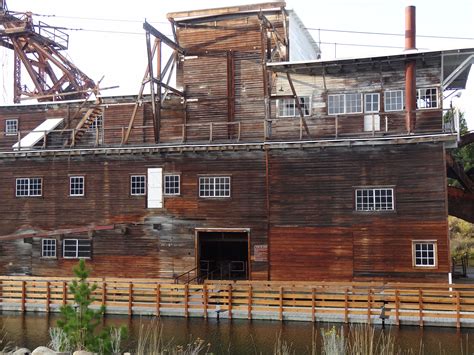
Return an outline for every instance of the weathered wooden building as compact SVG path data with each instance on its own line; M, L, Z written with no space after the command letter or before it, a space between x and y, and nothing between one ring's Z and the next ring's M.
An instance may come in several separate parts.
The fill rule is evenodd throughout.
M450 267L447 219L446 149L456 146L456 134L443 119L443 91L464 88L469 69L464 63L474 50L410 51L398 55L325 61L319 58L319 50L295 14L284 9L284 2L168 14L176 38L168 39L147 23L144 27L150 39L148 75L155 89L148 96L103 98L93 101L44 102L32 105L16 105L0 107L0 126L5 128L0 138L0 216L0 274L67 275L78 258L88 258L96 275L175 278L184 273L209 278L267 280L447 280ZM169 61L161 63L162 44L174 50ZM165 79L175 67L176 85ZM408 84L407 71L411 72L415 84ZM153 52L160 61L153 63Z

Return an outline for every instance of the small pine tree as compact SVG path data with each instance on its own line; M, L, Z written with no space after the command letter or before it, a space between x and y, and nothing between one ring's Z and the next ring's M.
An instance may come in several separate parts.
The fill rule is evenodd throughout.
M77 279L72 281L69 287L70 292L74 295L74 306L69 304L62 306L60 310L62 315L62 319L58 320L57 324L64 332L68 342L72 349L62 349L66 351L75 350L84 350L104 354L108 354L112 353L112 342L110 329L104 329L100 332L96 331L105 313L105 307L101 306L98 310L91 309L90 306L95 300L93 293L97 288L96 284L89 284L87 280L91 271L86 266L85 261L81 259L78 265L73 268L73 272ZM119 330L123 337L126 333L126 328L122 326Z

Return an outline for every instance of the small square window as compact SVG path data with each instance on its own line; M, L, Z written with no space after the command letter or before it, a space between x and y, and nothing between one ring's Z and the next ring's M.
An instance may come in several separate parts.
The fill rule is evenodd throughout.
M146 193L146 176L144 175L132 175L130 181L131 195L145 195Z
M5 122L5 134L8 135L16 135L18 132L18 119L7 119Z
M379 107L380 97L379 93L366 93L365 96L365 106L364 111L367 113L375 113L379 112Z
M415 267L436 267L437 260L437 249L436 242L430 241L413 241L413 263Z
M437 108L438 106L438 93L437 88L426 88L424 89L417 89L417 107L418 109L422 109Z
M85 194L85 181L84 176L72 176L74 177L70 177L70 196L84 196Z
M402 90L393 90L389 91L386 91L384 95L384 101L385 111L399 111L403 110L404 106L404 91Z
M42 239L41 254L42 258L56 258L57 254L57 243L56 239Z
M180 175L164 175L164 194L167 195L180 195Z

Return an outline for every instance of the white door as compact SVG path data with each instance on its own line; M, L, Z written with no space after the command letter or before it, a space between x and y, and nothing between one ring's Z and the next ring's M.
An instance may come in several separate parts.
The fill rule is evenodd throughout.
M163 175L162 168L148 168L147 181L147 208L163 208L163 191L162 187Z

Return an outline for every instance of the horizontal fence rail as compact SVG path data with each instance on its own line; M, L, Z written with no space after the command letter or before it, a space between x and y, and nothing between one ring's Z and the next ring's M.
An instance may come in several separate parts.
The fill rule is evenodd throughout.
M452 326L459 328L474 325L474 285L465 285L397 283L347 283L325 282L314 283L251 281L241 282L211 281L202 285L170 283L170 279L139 279L95 278L88 281L96 284L94 307L106 306L106 313L129 314L141 314L192 317L213 317L284 320L351 322L400 325L405 324ZM70 278L14 277L0 277L0 300L1 310L57 312L62 305L74 303L73 297L68 291Z

